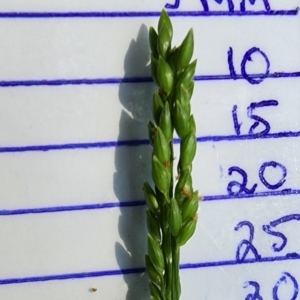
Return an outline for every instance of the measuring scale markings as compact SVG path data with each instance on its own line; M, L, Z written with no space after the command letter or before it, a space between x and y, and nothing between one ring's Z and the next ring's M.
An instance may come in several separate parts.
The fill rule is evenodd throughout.
M300 250L292 242L296 242L294 236L290 236L285 232L295 230L299 226L300 214L276 212L276 216L264 216L263 222L257 225L256 216L246 213L247 217L241 213L229 224L224 241L228 255L220 251L210 259L200 253L197 259L193 258L194 262L181 265L181 269L198 269L199 276L206 272L205 268L214 268L214 275L228 267L227 273L236 268L242 281L234 289L244 292L244 297L231 299L225 297L219 298L211 294L210 300L226 299L231 300L296 300L299 292L298 283L300 278L296 268L289 270L288 263L298 266L300 258ZM227 205L227 201L268 197L271 206L273 197L300 194L300 189L290 186L286 176L292 172L292 166L277 157L268 157L261 161L253 176L253 167L243 167L234 161L227 165L229 180L225 184L223 191L224 195L212 194L204 197L207 206L210 201L224 200L217 203L222 212L222 205ZM262 140L300 137L300 130L273 132L274 126L268 115L283 107L284 99L264 95L246 103L234 102L228 105L229 131L228 135L198 136L197 143L224 141L225 147L234 147L233 141ZM300 77L300 71L290 71L272 70L272 50L265 43L261 45L255 41L243 49L243 55L237 57L238 46L230 43L221 48L225 66L225 74L205 75L196 75L195 80L204 84L208 81L239 80L254 88L262 86L267 79L292 78ZM174 17L218 16L278 16L297 16L298 9L273 11L269 0L198 0L200 11L176 11L185 0L172 0L165 6L173 11L169 14ZM125 275L143 273L145 270L142 264L136 268L124 264L124 268L119 266L114 269L106 270L101 264L98 271L71 273L62 265L61 270L66 270L65 274L57 274L53 269L41 269L39 273L49 275L34 276L24 275L32 272L27 270L20 276L0 279L0 285L74 279ZM22 86L28 88L36 86L47 87L65 85L101 85L143 83L152 84L150 77L132 77L126 78L117 77L105 78L95 78L16 80L0 80L0 87L11 88ZM83 149L149 146L149 140L140 138L140 140L131 140L88 143L69 143L36 145L9 147L1 146L0 153L15 152L39 151L43 152L53 150L76 150ZM53 213L102 209L110 209L113 216L112 208L133 209L144 205L144 200L128 201L111 203L32 208L16 209L0 211L2 223L15 219L3 216L15 216L25 214ZM0 18L95 18L115 18L156 17L157 12L108 12L104 12L0 13ZM276 279L267 285L255 272L245 272L246 268L263 264L268 266L277 261L276 270L273 274ZM275 180L269 180L268 172L276 172L277 176ZM231 285L225 281L219 289L223 290ZM236 201L232 213L239 209L240 202ZM212 7L222 7L226 11L213 11ZM256 73L248 71L254 67L263 71ZM259 202L249 201L249 209L251 213L251 205L255 205ZM219 222L215 222L215 226L223 226L221 217ZM260 10L252 11L255 5L260 5ZM243 235L238 241L234 240L239 233ZM261 184L266 191L258 191ZM65 216L57 214L57 220ZM281 295L287 286L285 297ZM242 112L243 103L247 109ZM47 222L46 214L42 222ZM256 17L250 20L256 22ZM293 201L287 201L290 206ZM240 153L246 157L247 153ZM249 123L244 122L245 118ZM173 141L178 144L178 140Z

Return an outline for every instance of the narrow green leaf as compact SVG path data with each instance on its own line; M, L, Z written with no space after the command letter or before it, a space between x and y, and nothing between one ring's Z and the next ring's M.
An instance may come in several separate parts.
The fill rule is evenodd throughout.
M164 257L160 246L150 234L148 234L148 255L154 267L159 273L163 272L164 268Z
M158 204L155 193L151 187L150 186L148 182L144 182L143 189L145 198L147 205L152 212L156 215L158 212L159 205Z
M150 121L148 121L148 134L151 145L153 145L154 141L154 137L157 130L155 125Z
M164 105L162 100L158 93L159 92L155 92L153 98L153 106L152 104L153 112L153 116L155 121L158 126L159 122Z
M195 136L193 132L191 132L181 141L180 146L180 162L182 169L183 169L189 166L192 162L195 156L196 152L196 148L197 144L196 145L196 140Z
M181 211L177 203L176 199L171 199L170 205L169 220L169 225L173 236L176 237L178 233L181 228L182 224L182 220Z
M157 65L157 71L156 76L157 82L158 84L167 95L169 95L172 89L173 85L174 75L172 70L168 63L160 56Z
M198 191L195 191L190 198L185 199L182 206L182 221L185 222L192 218L196 215L198 208L199 204L199 200Z
M149 29L149 42L151 50L152 53L154 57L158 58L157 45L158 36L157 33L153 27L151 26Z
M148 231L151 236L159 243L161 242L161 233L159 220L156 217L149 209L146 209L146 218Z
M189 130L189 119L188 110L187 112L178 100L176 100L174 108L173 117L173 123L177 133L180 138L183 138L188 134Z
M163 299L162 296L161 292L157 285L151 282L149 284L150 289L150 293L152 297L156 297L154 299L162 300Z
M152 53L151 58L151 73L153 80L155 83L155 84L159 86L157 79L157 72L158 64L158 60Z
M153 155L152 164L152 177L154 182L157 187L163 194L167 194L168 193L171 179L170 170L163 165L155 155Z
M161 276L154 267L151 261L150 260L149 256L146 253L145 258L146 271L148 276L150 280L159 285L163 284L162 283L161 280Z
M162 163L166 166L169 164L170 164L170 149L169 144L162 131L158 126L157 129L156 133L154 137L153 150L154 153L160 161Z
M165 57L170 48L171 42L170 35L169 37L169 32L165 24L164 22L158 34L158 38L157 45L158 49L157 49L159 54L163 57Z
M177 47L173 47L169 52L167 56L167 61L168 63L171 67L174 73L176 73L177 72L176 65L178 53L178 49Z
M173 134L173 130L172 126L170 110L168 101L166 101L163 109L160 116L159 126L164 134L165 138L166 138L167 142L170 142L172 140Z
M159 20L158 27L158 32L160 32L160 31L163 26L163 24L167 28L170 39L172 39L173 35L173 27L170 19L168 15L165 10L162 10Z
M189 129L190 133L193 133L191 134L196 135L196 126L195 122L194 117L192 114L189 119Z
M179 52L177 58L177 70L182 70L180 69L186 68L189 63L191 59L193 54L194 44L194 38L193 31L191 28L188 33L182 43L179 47Z
M178 99L182 105L185 105L190 104L190 100L192 96L194 87L194 81L191 81L189 85L187 86L186 87L183 83L177 88L176 93L176 99Z
M197 219L195 218L185 224L180 231L176 240L177 245L179 246L183 246L193 235L195 231L197 222Z
M181 84L186 85L184 86L189 86L193 80L195 73L196 68L197 60L195 60L190 64L189 64L187 68L180 74L178 79L176 88L177 90L180 88Z
M191 174L189 171L185 170L179 175L179 179L175 189L175 196L178 201L181 202L187 197L189 197L191 196L193 191L192 184L192 179Z

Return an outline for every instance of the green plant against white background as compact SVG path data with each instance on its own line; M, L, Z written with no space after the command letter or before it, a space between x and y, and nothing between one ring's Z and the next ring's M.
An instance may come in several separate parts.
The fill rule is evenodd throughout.
M193 53L194 46L193 29L190 30L179 47L172 48L173 27L169 17L166 12L162 11L158 25L158 31L151 27L149 33L149 38L151 50L151 68L153 80L159 88L153 96L153 115L154 123L150 121L148 127L150 140L153 147L152 164L152 176L155 186L153 190L149 183L145 183L143 188L147 205L148 253L145 260L147 273L149 278L150 294L150 300L176 300L180 298L181 290L179 271L180 249L192 236L196 229L198 205L199 201L198 191L194 191L191 177L192 163L196 153L196 130L194 118L191 114L191 107L190 102L194 87L194 77L196 65L196 60L190 63ZM173 146L173 138L174 128L180 139L180 155L178 161L176 178L178 180L175 186L173 165L175 161Z

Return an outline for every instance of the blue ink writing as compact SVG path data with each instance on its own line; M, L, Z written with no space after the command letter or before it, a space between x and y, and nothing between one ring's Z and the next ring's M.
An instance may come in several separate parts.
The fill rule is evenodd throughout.
M242 183L240 183L236 181L232 181L228 183L227 190L229 195L238 195L244 192L244 193L249 194L253 194L255 191L257 187L257 184L254 184L250 189L246 187L246 186L248 182L248 176L246 172L242 169L236 166L234 166L229 168L228 173L230 176L235 172L241 175L242 177ZM238 187L239 189L235 191L233 189L234 187Z
M232 47L230 47L227 53L227 59L230 75L232 79L236 80L238 77L236 73L235 68L233 62L233 51Z
M264 130L257 133L256 133L258 136L265 135L269 133L271 128L269 123L264 119L258 116L259 115L254 115L253 112L255 109L264 107L273 106L278 106L278 101L274 100L265 100L261 101L256 103L256 102L251 103L247 110L247 114L249 118L255 120L254 124L250 127L249 132L249 134L254 134L254 130L260 125L258 124L262 124L266 127L265 128Z
M247 111L247 117L255 121L251 126L248 131L249 136L250 135L254 135L258 137L261 137L266 135L270 133L271 127L269 123L269 122L264 119L256 114L253 114L254 110L265 107L274 106L278 106L278 103L279 104L277 100L263 100L259 102L253 102L248 106ZM236 135L240 135L241 133L241 127L242 123L240 123L238 119L238 115L237 111L238 109L237 105L234 105L232 111L232 116L234 127L234 128ZM259 125L263 126L262 130L258 132L254 132L254 131Z
M180 2L180 0L175 0L175 3L173 4L168 4L168 2L165 6L165 8L174 9L175 9L179 8Z
M244 12L246 11L246 7L245 2L248 0L242 0L240 4L240 9L243 13ZM270 5L268 0L262 0L264 4L265 8L266 11L270 11L271 9ZM256 3L256 0L249 0L250 4L253 5Z
M234 12L234 8L235 9L233 0L210 0L211 2L213 1L217 3L218 4L222 4L223 2L227 2L229 12ZM246 2L248 2L252 5L255 5L257 0L241 0L240 5L240 11L242 12L246 12ZM178 9L180 5L180 0L175 0L174 4L167 3L165 6L165 8L174 9ZM204 11L207 12L209 12L210 11L209 4L208 5L209 0L200 0L201 3ZM271 10L271 8L268 0L260 0L263 2L265 9L267 12Z
M279 163L274 161L270 161L262 164L259 170L259 178L261 182L267 189L271 190L275 190L283 186L286 181L287 171L286 167ZM245 170L237 166L233 166L228 169L228 175L231 176L235 172L241 175L242 179L242 182L234 181L229 182L227 186L227 191L229 195L239 195L244 193L247 194L253 194L256 190L258 184L256 183L250 188L247 187L248 181L248 176ZM282 173L281 178L276 183L272 184L267 181L265 177L265 172L268 167L277 168L281 169Z
M283 250L287 243L287 239L285 235L279 232L272 230L270 225L263 225L262 228L264 232L268 234L276 237L281 238L282 242L281 245L276 244L278 243L273 243L272 246L273 251L275 252L279 252Z
M293 214L285 216L270 222L268 225L263 225L262 227L263 231L270 235L275 236L281 239L282 241L280 245L279 246L277 242L272 245L272 248L274 252L278 252L282 251L285 247L288 241L285 235L280 232L272 230L272 229L277 227L279 225L285 223L287 223L294 220L299 221L300 221L300 214ZM289 256L294 256L298 254L296 253L290 253L286 255Z
M236 135L240 135L240 130L242 123L240 123L238 122L237 109L238 108L237 105L234 105L232 111L232 119L233 117L234 128Z
M201 3L203 7L204 11L208 12L209 10L208 2L207 1L209 0L200 0ZM234 5L232 0L227 0L228 6L228 10L229 12L233 12L234 10ZM221 4L223 3L223 0L214 0L216 3Z
M253 47L246 52L241 63L241 71L242 75L249 83L254 84L260 84L269 74L270 63L268 58L265 53L260 50L259 48ZM258 79L253 78L248 74L246 70L246 66L249 61L252 61L252 54L255 54L253 53L258 53L265 59L266 65L266 70L264 74L260 75L259 75Z
M263 300L263 299L260 294L260 286L257 282L253 281L249 281L245 283L244 288L246 288L250 286L254 287L254 292L250 294L248 294L245 299L246 300Z
M278 297L278 290L279 288L282 284L283 283L287 284L289 278L293 286L293 293L292 298L289 299L292 300L296 300L299 292L297 280L289 273L288 272L284 272L282 277L280 278L276 284L273 289L273 299L276 300L280 300Z
M241 230L239 229L246 226L249 230L249 239L243 239L239 244L237 248L236 255L236 261L240 263L244 261L249 253L251 251L257 261L258 260L262 257L258 254L258 252L252 243L254 238L254 227L252 223L248 221L241 221L237 225L236 224L235 231ZM244 251L241 255L241 251L243 247L243 246L246 246Z
M287 272L284 272L278 281L277 281L272 290L272 299L275 300L296 300L299 292L299 288L298 283L294 276ZM246 296L245 300L263 300L263 298L260 294L260 285L258 282L254 281L248 281L244 284L243 288L246 288L250 286L254 287L254 292ZM282 284L288 284L289 282L292 286L291 290L293 294L292 294L291 298L286 298L286 297L283 299L278 297L278 293L279 289L284 285ZM270 299L269 297L266 299Z
M262 183L269 189L274 190L279 188L285 183L286 179L287 171L286 167L281 164L274 161L269 161L271 162L264 162L259 171L259 177ZM280 168L282 171L282 178L275 184L270 184L265 178L264 173L267 167Z
M243 78L253 85L258 84L259 84L264 81L263 80L269 76L270 71L270 62L266 54L258 48L254 47L250 49L245 53L241 62L241 74ZM264 73L255 75L256 76L249 74L248 73L246 69L248 63L253 61L251 56L254 54L259 54L264 59L266 67ZM233 50L230 46L228 53L227 54L227 60L230 74L231 78L235 80L238 79L237 73L236 73L233 61Z

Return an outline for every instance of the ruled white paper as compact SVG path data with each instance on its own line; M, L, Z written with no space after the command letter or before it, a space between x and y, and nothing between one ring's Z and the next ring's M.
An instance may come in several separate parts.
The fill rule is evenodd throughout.
M193 169L194 185L205 198L200 206L198 227L192 240L182 248L181 260L182 300L281 300L300 299L298 288L300 281L300 200L300 117L300 54L299 0L178 1L115 1L107 4L102 1L27 1L13 0L0 2L0 239L0 299L9 300L150 299L144 265L146 246L145 208L141 186L145 180L150 180L150 165L151 149L147 136L147 122L151 117L151 103L155 85L150 81L148 31L149 26L156 27L160 11L166 6L174 27L174 45L178 45L192 26L195 36L195 56L198 60L192 108L196 120L198 147Z

